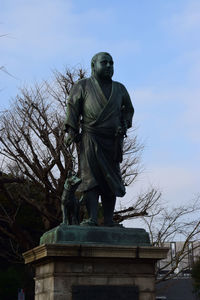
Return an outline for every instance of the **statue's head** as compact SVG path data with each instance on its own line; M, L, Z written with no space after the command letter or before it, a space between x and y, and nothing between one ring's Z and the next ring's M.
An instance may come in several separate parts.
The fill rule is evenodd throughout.
M105 52L100 52L96 54L92 57L91 64L92 75L100 78L101 79L111 79L113 75L114 71L113 65L113 61L112 57L109 53Z

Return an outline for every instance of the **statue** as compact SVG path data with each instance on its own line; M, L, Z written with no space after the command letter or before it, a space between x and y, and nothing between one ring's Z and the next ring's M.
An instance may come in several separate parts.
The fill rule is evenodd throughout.
M67 113L65 123L65 131L68 133L67 142L68 147L72 142L80 143L80 172L81 182L78 187L78 191L83 192L84 201L85 201L88 214L88 218L79 225L86 226L97 226L98 222L97 218L98 214L98 204L99 196L101 196L102 205L104 213L104 226L114 226L113 215L117 196L122 198L125 194L125 190L120 171L120 164L122 161L122 154L123 140L126 135L126 130L132 126L132 119L134 111L129 95L125 87L120 82L112 81L113 71L113 60L110 54L105 52L100 52L93 57L91 63L92 74L90 78L80 80L72 87L67 104Z

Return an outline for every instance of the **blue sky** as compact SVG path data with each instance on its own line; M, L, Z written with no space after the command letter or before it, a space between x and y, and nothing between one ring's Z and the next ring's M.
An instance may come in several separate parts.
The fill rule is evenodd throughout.
M134 123L138 128L138 137L146 143L143 158L144 172L133 187L129 191L127 198L152 184L157 187L163 192L163 200L172 205L178 202L188 202L199 192L200 142L199 130L200 126L200 82L200 1L172 0L165 1L159 0L123 0L100 1L92 0L78 0L74 1L62 0L0 0L0 35L8 34L0 39L0 65L4 65L14 78L0 71L0 110L8 108L10 99L15 97L20 87L33 84L37 81L50 78L52 69L64 70L65 66L72 67L81 65L89 71L91 58L96 52L105 51L112 53L115 64L115 73L113 79L124 83L130 93L135 109Z

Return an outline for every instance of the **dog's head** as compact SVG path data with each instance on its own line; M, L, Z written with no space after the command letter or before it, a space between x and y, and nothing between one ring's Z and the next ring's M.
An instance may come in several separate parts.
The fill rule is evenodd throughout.
M65 182L65 188L67 188L69 190L76 190L78 186L81 182L82 180L78 177L75 175L71 175L73 176L68 177Z

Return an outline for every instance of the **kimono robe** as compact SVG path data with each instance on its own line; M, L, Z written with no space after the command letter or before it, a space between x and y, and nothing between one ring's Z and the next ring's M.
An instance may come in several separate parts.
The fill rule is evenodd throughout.
M79 126L81 121L80 166L80 172L82 181L78 189L81 192L89 190L97 186L104 192L108 191L117 196L122 197L125 193L125 188L121 176L119 161L115 160L116 133L118 128L122 125L122 106L123 108L123 121L125 121L128 127L131 127L133 114L134 110L128 93L125 87L118 82L112 81L112 90L109 99L106 98L98 82L93 76L89 78L80 80L73 87L70 93L67 105L67 112L65 124L66 128L72 127L75 131L79 131Z

